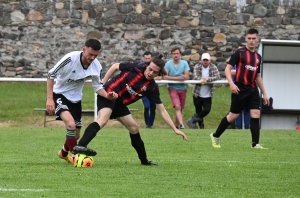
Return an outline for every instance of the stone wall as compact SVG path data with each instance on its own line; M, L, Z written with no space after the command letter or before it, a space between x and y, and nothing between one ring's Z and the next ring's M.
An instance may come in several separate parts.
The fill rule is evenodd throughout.
M244 41L244 35L246 30L251 27L258 28L261 38L274 39L299 40L300 10L300 0L82 0L0 0L0 77L25 77L29 78L46 77L48 71L66 53L82 49L84 42L87 38L98 38L102 44L102 50L99 59L105 70L115 62L132 61L139 61L144 51L149 50L156 54L164 52L166 60L170 58L170 49L175 46L181 47L184 59L190 62L191 68L200 58L202 53L207 52L211 54L213 63L217 64L224 78L225 61L236 47L239 41Z

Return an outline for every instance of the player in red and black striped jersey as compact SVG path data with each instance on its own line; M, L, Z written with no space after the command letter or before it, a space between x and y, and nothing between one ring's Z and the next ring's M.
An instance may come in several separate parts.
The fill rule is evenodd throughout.
M97 121L90 124L86 129L84 134L80 140L77 146L75 146L73 150L78 153L82 153L88 155L96 155L96 151L86 147L89 143L96 135L99 130L105 126L110 118L114 118L121 122L130 132L131 143L137 153L142 165L157 165L147 159L145 147L140 135L138 125L132 116L127 106L128 105L140 99L146 95L151 102L155 103L158 110L164 120L174 131L177 135L181 135L185 141L187 138L185 134L176 128L172 120L161 101L160 96L159 89L154 79L156 76L165 74L164 68L165 62L160 58L153 58L149 64L150 65L139 66L138 64L124 63L119 63L113 64L106 74L104 78L103 77L104 88L108 93L112 92L118 94L118 98L112 101L98 95L97 99L98 113L98 117ZM121 73L111 78L111 77L119 69Z
M261 55L257 53L256 49L255 49L259 41L258 32L256 29L249 29L246 34L246 46L242 48L236 50L231 57L229 62L225 70L225 74L230 86L231 93L231 102L230 113L223 118L216 131L216 132L211 134L211 138L212 144L214 148L220 148L220 140L219 138L229 125L230 123L234 122L243 108L244 107L250 110L250 129L252 137L252 148L264 148L259 144L260 132L259 124L260 112L260 96L258 86L263 95L264 103L269 105L269 100L267 94L265 90L263 81L260 74ZM236 65L236 82L233 82L231 74L231 70L234 65Z

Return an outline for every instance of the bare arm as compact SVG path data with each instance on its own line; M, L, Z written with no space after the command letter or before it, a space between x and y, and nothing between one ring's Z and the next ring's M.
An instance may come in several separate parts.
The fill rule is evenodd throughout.
M105 84L111 77L114 73L115 71L119 70L119 67L120 63L116 63L112 65L106 73L103 79L102 80L103 83Z
M225 69L225 72L226 78L228 81L230 88L231 92L235 94L238 94L239 89L234 83L232 79L231 73L232 67L232 65L228 64L227 65Z
M118 94L114 92L107 93L105 89L103 88L97 91L98 96L99 95L110 100L112 100L118 98Z
M261 79L261 75L262 74L258 73L256 78L256 82L263 95L264 103L265 105L269 105L270 103L269 99L265 90L264 84L262 78Z
M47 99L46 106L47 112L51 115L53 115L55 111L55 106L53 98L53 93L54 79L49 79L48 77L47 82Z
M156 106L158 110L162 117L165 121L173 130L177 135L181 135L185 141L186 139L187 141L187 136L182 132L176 128L170 116L166 110L163 104L156 104Z

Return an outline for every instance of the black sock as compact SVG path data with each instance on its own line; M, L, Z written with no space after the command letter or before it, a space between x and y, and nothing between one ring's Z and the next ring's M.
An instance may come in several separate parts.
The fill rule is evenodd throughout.
M218 136L219 138L222 134L227 128L230 124L227 119L227 116L225 116L221 121L216 131L213 135L213 136L218 138Z
M86 129L82 137L78 143L79 146L82 146L86 147L90 142L96 135L99 130L101 129L100 125L96 122L94 122L90 124Z
M131 142L132 145L135 149L142 164L144 164L148 163L146 152L145 148L144 143L141 138L140 133L136 133L138 134L130 134Z
M257 146L255 145L259 143L260 134L259 123L259 118L251 118L250 121L250 128L252 139L252 147Z

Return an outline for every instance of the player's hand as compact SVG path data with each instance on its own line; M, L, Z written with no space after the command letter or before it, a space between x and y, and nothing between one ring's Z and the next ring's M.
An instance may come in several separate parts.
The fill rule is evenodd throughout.
M47 112L49 115L53 115L55 111L55 105L53 99L51 100L52 99L47 99L46 106Z
M112 100L116 99L117 97L118 99L118 94L114 92L110 92L108 93L107 94L107 99Z
M264 100L263 104L269 106L270 104L270 103L269 99L267 95L263 95L263 100Z
M239 94L239 90L240 91L238 87L233 83L230 85L230 89L233 94Z
M175 132L177 135L181 135L182 136L184 140L188 140L187 136L181 131L177 129L176 128Z

